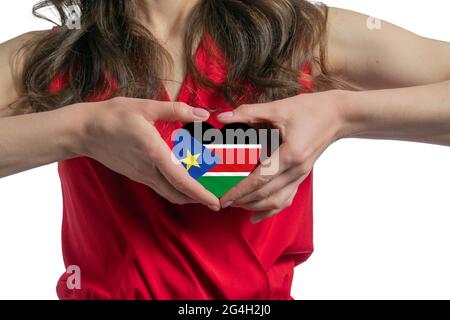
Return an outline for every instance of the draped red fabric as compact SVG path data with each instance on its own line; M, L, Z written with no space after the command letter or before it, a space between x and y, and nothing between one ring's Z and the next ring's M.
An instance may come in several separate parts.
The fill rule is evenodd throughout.
M58 168L61 180L63 200L62 244L65 267L75 265L81 269L81 289L71 289L67 286L68 272L62 275L57 286L57 293L60 299L291 299L291 288L294 267L307 259L313 251L312 186L312 173L301 185L291 206L275 216L255 225L250 222L251 212L236 208L228 208L216 213L201 205L174 205L159 196L151 189L112 171L96 161L84 156L59 163ZM199 86L187 75L177 99L195 107L203 107L215 110L209 122L220 129L220 124L216 118L217 113L233 109L219 93ZM211 39L205 36L196 52L196 59L199 69L213 81L222 81L226 75L226 64L212 57L211 52L218 52ZM160 123L156 126L167 142L173 130L181 127L183 123ZM56 92L64 87L68 80L66 76L59 76L52 80L50 91ZM107 98L108 94L104 92L91 100L98 101ZM310 69L306 67L302 72L310 74ZM166 91L164 99L169 99Z

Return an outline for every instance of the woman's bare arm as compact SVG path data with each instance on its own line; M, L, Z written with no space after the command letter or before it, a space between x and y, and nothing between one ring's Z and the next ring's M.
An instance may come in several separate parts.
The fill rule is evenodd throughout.
M330 9L328 41L328 53L330 68L333 75L344 79L361 90L356 92L339 90L300 95L286 99L262 104L241 106L232 113L219 114L219 118L223 123L244 122L250 123L271 122L282 134L283 143L268 163L274 163L278 169L268 176L263 164L254 172L221 198L223 207L232 205L256 211L253 221L257 222L276 214L291 204L299 186L311 171L315 162L331 143L342 138L349 137L391 139L423 142L450 146L450 44L420 37L386 22L381 22L381 29L370 30L371 22L367 16L346 10Z
M342 98L341 109L349 124L343 134L344 136L403 140L446 145L450 145L450 43L425 38L384 21L374 22L373 18L350 11L332 8L330 12L329 25L329 62L333 74L344 79L362 90L358 92L347 92L340 94Z
M76 121L78 114L73 107L45 113L20 115L10 105L20 97L20 85L17 80L15 72L21 73L22 59L19 50L25 42L40 32L31 32L0 44L0 177L8 175L70 157L74 155L71 149L75 148L76 141L75 134L78 130L77 125L82 122Z
M145 184L170 202L179 204L192 203L201 203L216 211L220 209L219 200L212 194L191 178L181 164L173 162L170 149L162 139L153 124L157 120L189 122L207 120L210 114L202 109L196 109L181 103L162 102L158 101L126 98L117 98L95 103L79 103L47 112L19 115L8 106L20 96L20 89L14 79L12 72L12 58L28 35L0 44L0 178L9 175L50 163L78 156L88 156L100 162L111 169L133 180ZM15 61L15 68L20 67L20 59Z
M329 66L333 75L341 77L362 90L382 89L417 86L446 81L450 79L450 43L422 37L388 22L380 20L378 24L375 19L366 15L343 9L330 8L328 28L328 46ZM446 27L450 27L448 22Z

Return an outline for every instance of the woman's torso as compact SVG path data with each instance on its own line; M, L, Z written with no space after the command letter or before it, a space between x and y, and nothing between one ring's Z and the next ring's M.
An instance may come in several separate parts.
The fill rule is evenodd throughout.
M97 161L84 157L59 162L59 167L63 196L63 215L62 234L63 256L66 267L76 264L81 272L81 289L68 289L66 281L70 274L63 274L58 283L57 292L60 299L290 299L290 293L294 266L306 260L313 251L312 232L312 174L302 183L291 206L272 218L255 225L250 222L251 212L236 208L228 208L216 213L201 205L173 205L148 188L110 170ZM177 99L195 107L214 108L210 123L219 128L216 114L233 109L217 91L199 86L187 75ZM207 47L214 47L210 39L205 36L196 53L196 59L199 69L213 81L219 81L226 76L225 66L209 57ZM158 123L158 129L166 141L173 130L182 127L183 123ZM65 79L55 78L50 89L56 91L64 87ZM106 95L100 95L97 100L103 99Z

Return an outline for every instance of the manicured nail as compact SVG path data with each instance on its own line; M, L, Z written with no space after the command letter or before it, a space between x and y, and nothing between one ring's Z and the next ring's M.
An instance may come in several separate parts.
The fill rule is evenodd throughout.
M230 111L231 112L227 112L221 113L216 117L224 119L232 118L234 116L234 112Z
M196 116L203 118L211 116L210 115L210 113L206 110L202 108L194 108L193 110L193 114Z
M220 211L220 207L215 205L211 206L207 206L213 211L217 211L216 212Z
M224 202L223 208L225 208L230 207L233 203L233 201L229 201L225 203Z

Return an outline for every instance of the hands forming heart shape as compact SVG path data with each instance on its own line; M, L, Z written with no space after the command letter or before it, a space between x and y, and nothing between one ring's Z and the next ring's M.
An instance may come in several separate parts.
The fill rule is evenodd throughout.
M246 105L242 105L231 112L225 112L217 116L218 121L226 125L222 132L232 124L243 123L254 125L268 124L279 130L282 143L276 151L272 149L273 153L266 160L263 146L259 155L262 160L260 165L256 162L244 169L233 169L237 164L230 165L226 168L219 163L215 168L208 169L200 176L193 176L206 188L220 198L221 208L238 207L255 212L252 218L254 223L273 216L291 205L301 183L310 175L315 162L328 146L346 135L352 124L347 121L341 105L347 101L341 95L341 91L328 91L319 93L303 94L281 100L265 103ZM187 152L179 157L187 170L193 172L198 168L196 161L197 154L191 154L189 158ZM206 149L215 147L211 152L215 153L219 148L209 141L198 141L202 145L206 145ZM265 171L268 163L270 167L275 163L276 170ZM232 175L239 170L247 175L237 177ZM220 170L221 176L220 180L214 170ZM220 147L234 149L226 144ZM250 150L254 150L248 146L241 146ZM255 143L261 145L262 140ZM238 124L245 127L249 125Z

